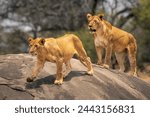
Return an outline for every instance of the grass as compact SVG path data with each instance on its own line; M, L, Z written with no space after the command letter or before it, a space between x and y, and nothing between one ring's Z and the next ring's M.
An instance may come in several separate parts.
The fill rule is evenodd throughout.
M97 57L95 48L94 43L94 39L93 35L89 33L88 29L84 28L81 29L77 31L71 32L77 35L79 37L80 37L81 40L86 51L88 55L91 59L94 64L97 60Z

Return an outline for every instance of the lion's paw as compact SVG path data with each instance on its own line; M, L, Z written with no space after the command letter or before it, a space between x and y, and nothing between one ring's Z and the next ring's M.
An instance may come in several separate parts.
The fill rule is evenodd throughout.
M54 84L59 85L61 85L63 82L63 80L56 80L55 79Z
M137 77L138 77L138 76L137 72L133 72L131 71L127 74L132 77L132 76Z
M29 77L25 80L28 82L33 82L33 78Z
M109 65L105 64L103 64L102 67L108 69L109 69Z
M100 66L104 64L100 61L97 61L97 65L101 65Z
M89 75L93 75L93 70L89 71L87 71L88 76Z

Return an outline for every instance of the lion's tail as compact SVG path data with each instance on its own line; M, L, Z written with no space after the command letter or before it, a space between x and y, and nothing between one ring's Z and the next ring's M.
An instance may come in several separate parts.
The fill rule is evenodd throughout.
M137 47L136 40L132 34L129 35L130 41L129 40L130 46L131 44L134 48L135 53L137 53Z
M133 35L130 34L129 37L130 35L129 39L130 38L129 44L127 49L128 49L129 58L131 67L131 71L132 71L134 76L137 76L137 67L136 63L137 51L137 47L136 40Z

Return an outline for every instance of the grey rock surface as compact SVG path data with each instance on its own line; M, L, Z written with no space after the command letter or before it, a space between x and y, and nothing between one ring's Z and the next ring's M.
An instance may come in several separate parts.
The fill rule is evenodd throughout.
M36 61L36 58L28 54L9 54L7 55L0 55L0 99L26 99L24 100L31 99L29 100L36 99L51 99L58 100L60 99L65 100L72 99L70 100L81 99L86 99L84 100L91 99L119 99L150 99L150 85L139 78L131 77L124 73L121 73L115 70L101 68L98 66L93 64L94 71L94 75L90 76L86 75L86 69L78 60L74 59L71 60L72 70L69 74L64 80L63 84L59 86L53 84L55 78L56 68L55 64L48 62L45 64L44 68L40 73L38 77L34 82L27 83L25 79L31 75L31 69L33 68Z

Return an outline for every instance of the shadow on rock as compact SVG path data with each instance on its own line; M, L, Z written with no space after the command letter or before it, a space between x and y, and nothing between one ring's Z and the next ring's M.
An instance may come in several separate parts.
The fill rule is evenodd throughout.
M36 80L32 82L27 82L26 85L26 89L31 89L38 88L43 84L53 84L55 79L54 75L49 75L51 76L47 76L43 78L38 79L34 79Z
M51 76L47 76L43 78L37 79L35 79L35 81L27 83L26 84L26 89L29 89L40 88L41 85L46 84L51 85L49 84L54 85L55 77L57 75L49 75ZM86 72L82 71L71 71L66 77L65 79L64 77L64 82L69 81L74 77L79 77L87 75Z
M64 83L66 81L70 81L74 76L74 78L81 77L86 75L88 74L84 71L71 71L64 79Z

